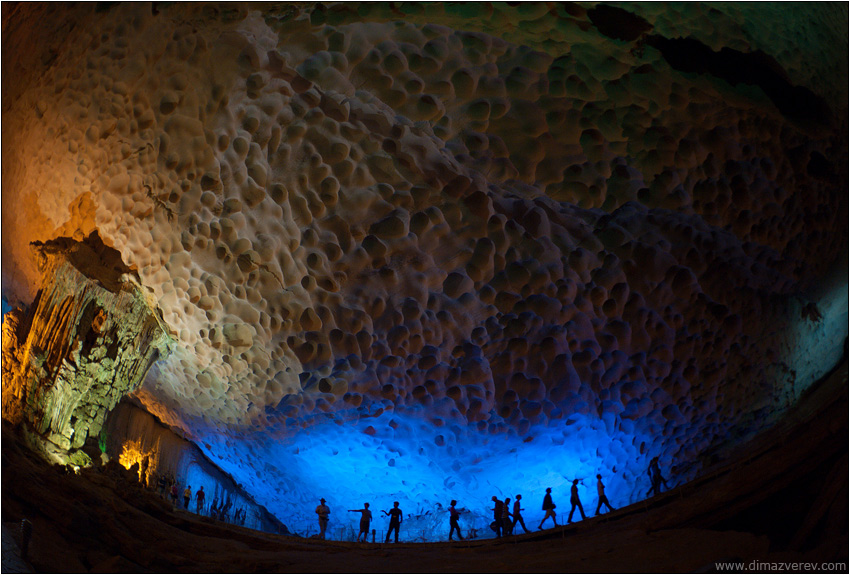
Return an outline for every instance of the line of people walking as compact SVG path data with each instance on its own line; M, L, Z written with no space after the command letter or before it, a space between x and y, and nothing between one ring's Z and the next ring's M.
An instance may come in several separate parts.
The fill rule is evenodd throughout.
M531 533L524 522L522 495L517 494L511 507L511 498L501 499L495 495L490 499L494 502L493 513L493 521L490 525L497 538L512 535L518 523L525 533ZM385 543L389 543L392 535L397 544L399 539L399 531L404 515L399 506L399 502L395 501L391 509L382 511L383 515L390 518L388 529L386 533ZM357 542L367 542L373 515L368 502L359 509L349 509L348 512L361 514ZM452 500L448 509L450 527L448 540L453 542L455 534L459 540L464 540L459 522L461 514L466 511L457 507L457 500ZM570 500L571 508L566 523L572 523L576 509L584 520L586 516L579 495L579 487L580 479L573 479L570 489ZM551 488L547 488L543 500L542 509L545 513L537 529L541 531L547 520L551 517L554 527L558 526ZM325 539L330 513L325 499L321 498L315 511L318 517L320 539ZM614 510L606 496L601 474L596 474L598 502L595 515L599 515L604 505L609 512ZM660 478L660 469L656 474Z
M182 491L182 505L179 501L181 494L179 483L172 474L157 474L156 483L158 492L165 500L170 500L174 507L188 510L194 495L195 503L195 513L202 515L207 515L206 496L203 486L199 487L197 491L193 493L191 485L187 485ZM209 508L209 516L214 519L244 526L246 520L247 512L244 507L236 508L231 515L231 510L233 503L231 499L219 501L215 497Z
M170 474L159 474L157 481L157 491L163 498L171 500L172 504L176 507L180 507L178 500L180 496L180 491L179 482ZM196 513L201 514L204 508L205 500L205 493L202 485L195 494L196 504ZM190 502L193 496L191 485L187 485L182 492L183 503L182 507L188 510Z
M513 506L513 512L509 511L511 498L507 498L502 502L495 495L491 499L494 503L494 520L490 528L495 532L497 537L512 535L518 522L526 534L530 532L526 526L522 517L521 494L517 494ZM579 479L573 479L570 491L570 499L571 507L568 517L567 524L572 523L574 512L578 510L582 519L587 519L578 492ZM552 488L547 488L541 508L545 513L538 527L541 531L545 522L551 517L554 527L558 526L555 510L556 506L552 499ZM598 504L594 515L599 515L603 504L610 511L614 510L605 494L605 489L601 474L597 474L597 484Z

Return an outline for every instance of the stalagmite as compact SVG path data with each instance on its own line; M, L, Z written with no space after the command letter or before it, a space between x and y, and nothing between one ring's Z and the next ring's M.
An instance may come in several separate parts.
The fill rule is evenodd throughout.
M28 318L6 314L3 331L18 352L9 358L8 411L65 448L85 447L106 407L131 388L157 353L133 342L161 319L174 351L151 370L134 396L136 403L189 441L295 532L314 531L318 496L336 510L353 500L417 511L403 526L435 539L433 519L452 498L470 505L469 520L487 521L489 495L569 491L572 478L605 475L607 494L615 508L644 498L650 485L646 470L653 456L676 483L696 479L720 451L770 426L843 357L847 335L848 125L845 8L835 3L630 3L626 9L565 3L396 3L194 4L190 3L17 3L4 21L3 67L26 79L3 84L3 174L2 293L5 306L33 302L41 277L30 258L30 243L92 233L120 252L127 290L101 290L50 259L63 250L42 248L50 280ZM71 399L74 387L87 392L89 400ZM584 500L594 487L578 484Z
M95 232L83 242L63 238L35 246L43 276L42 288L28 312L18 309L8 314L3 333L3 403L4 417L27 428L32 440L44 439L43 448L62 462L87 463L89 457L80 450L89 438L97 438L106 416L124 396L140 387L150 367L170 352L171 336L141 287L115 250L104 245Z

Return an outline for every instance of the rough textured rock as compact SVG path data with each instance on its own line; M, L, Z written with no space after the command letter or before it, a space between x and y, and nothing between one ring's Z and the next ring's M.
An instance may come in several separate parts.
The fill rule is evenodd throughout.
M193 496L188 509L192 512L200 511L205 518L214 504L217 508L229 504L227 521L236 524L232 514L237 510L245 510L245 521L240 524L252 529L281 534L288 534L287 528L265 508L257 504L244 487L236 484L233 479L208 460L197 446L156 421L154 417L128 400L123 400L109 413L103 428L101 447L110 458L127 468L137 470L140 484L148 486L150 491L156 490L159 476L169 476L175 478L181 493L188 485ZM198 510L196 495L202 487L205 493L205 504L202 510Z
M62 239L38 245L44 284L28 313L20 309L10 312L4 327L3 350L3 409L5 418L16 423L26 423L31 430L64 451L81 448L89 437L97 438L106 416L122 398L140 387L151 365L168 356L172 340L144 290L122 265L117 253L101 243L94 233L83 243Z
M320 569L325 573L377 572L394 573L418 570L439 573L532 571L537 572L696 572L716 569L716 562L735 561L742 570L756 560L767 565L784 562L847 562L847 361L826 381L821 383L784 417L779 430L772 430L723 460L700 479L654 499L567 526L519 535L502 541L484 540L422 545L405 544L414 535L403 521L401 545L353 543L357 530L356 520L345 542L286 537L251 531L177 511L154 495L142 492L128 470L118 474L101 468L83 470L80 475L62 475L20 448L4 421L2 450L4 464L2 526L18 528L21 515L29 518L34 526L30 554L32 570L39 572L76 571L125 571L246 573L285 571L308 573ZM3 571L12 573L14 551L6 548L3 554ZM445 511L441 531L443 542L449 531ZM459 522L465 532L471 524L465 512ZM386 524L376 523L379 539Z
M281 6L150 5L68 6L46 18L39 6L4 11L4 67L21 72L22 80L4 88L3 152L3 292L9 302L30 302L38 287L27 243L99 232L150 290L176 340L174 354L154 367L136 397L161 420L186 432L212 460L248 486L258 480L257 500L308 529L319 495L338 507L368 497L401 498L425 524L448 498L566 486L570 477L610 476L611 500L632 501L647 493L646 465L655 455L677 480L693 479L719 449L768 425L841 357L847 332L847 6L630 4L630 14L573 4L430 4L349 3ZM703 60L681 62L676 50Z

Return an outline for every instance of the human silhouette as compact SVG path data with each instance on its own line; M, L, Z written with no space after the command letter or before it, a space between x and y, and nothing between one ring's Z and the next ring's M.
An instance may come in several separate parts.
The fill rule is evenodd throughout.
M502 512L504 504L498 497L494 495L491 499L494 503L494 509L493 507L494 517L494 521L491 527L496 533L496 538L501 538L502 534L502 528L503 524L502 517L503 513Z
M553 503L551 495L551 488L546 488L546 494L543 501L542 509L546 512L538 528L538 529L542 531L543 525L547 518L551 517L556 527L558 526L555 511L556 505Z
M394 507L388 511L383 511L384 514L390 517L390 521L388 531L384 542L389 543L390 535L395 530L395 543L398 543L399 531L400 525L403 519L403 513L399 506L399 501L394 501Z
M317 506L315 511L318 517L320 532L319 536L321 539L325 539L325 535L328 524L330 511L329 507L326 505L326 501L324 498L320 498L320 505Z
M350 512L361 512L360 526L360 530L357 537L357 542L360 542L360 536L363 535L363 542L367 542L368 533L372 517L372 513L369 509L369 503L364 503L364 509L348 510Z
M575 510L577 507L580 512L582 519L586 518L584 513L583 508L578 495L578 490L577 485L579 481L578 479L574 479L572 483L571 490L571 494L570 498L571 508L568 518L568 523L572 523L572 517Z
M183 493L184 505L184 509L188 509L189 502L191 499L192 493L190 484L189 486L187 486Z
M521 504L520 502L522 498L521 494L517 494L514 502L513 511L513 522L511 528L511 532L513 532L518 522L520 523L525 533L530 533L526 526L523 519L521 513L524 509L521 508Z
M458 522L460 516L460 512L456 509L457 501L453 499L449 508L450 518L450 528L449 541L452 541L452 536L456 529L459 541L465 539L462 537Z
M658 462L658 456L651 458L648 474L650 475L651 485L650 490L647 492L648 496L651 492L653 496L659 494L661 485L662 483L666 489L670 489L661 472Z
M196 511L199 515L202 511L204 506L205 500L205 493L202 485L196 493Z
M601 474L597 474L597 482L598 504L596 510L595 515L599 515L602 504L603 505L607 506L609 511L613 511L614 509L610 504L604 490L605 487L603 483Z
M503 535L507 536L512 534L512 520L513 514L509 512L511 499L507 497L504 501L502 511L502 517Z

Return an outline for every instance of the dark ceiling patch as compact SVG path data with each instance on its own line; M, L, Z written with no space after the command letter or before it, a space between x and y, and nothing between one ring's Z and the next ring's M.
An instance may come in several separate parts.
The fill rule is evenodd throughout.
M672 68L683 72L708 73L724 80L733 86L744 84L759 86L785 117L790 119L818 126L829 126L833 121L833 114L825 100L805 87L792 85L785 71L774 58L761 51L745 52L725 47L717 52L694 38L667 38L656 34L646 35L653 28L651 24L641 17L621 8L604 4L600 4L587 11L588 17L600 33L610 38L630 42L638 40L658 49Z
M656 35L647 36L646 43L660 51L668 63L675 69L683 72L708 73L724 80L734 87L740 83L759 86L783 114L790 119L822 126L830 125L834 119L832 113L826 102L818 95L804 87L792 85L783 69L774 58L759 50L752 52L743 52L726 47L716 52L698 40L689 37L672 39Z
M652 25L647 21L639 16L620 8L604 4L600 4L586 12L591 21L603 35L616 39L630 42L635 40L652 29Z
M810 156L807 166L807 173L812 176L818 178L832 181L837 180L835 165L827 159L824 155L817 151L813 151Z

